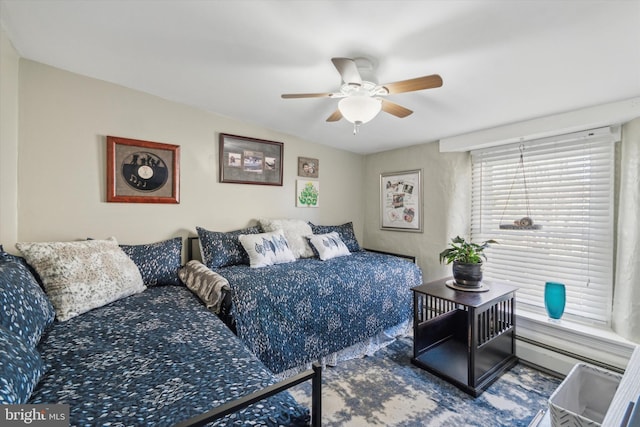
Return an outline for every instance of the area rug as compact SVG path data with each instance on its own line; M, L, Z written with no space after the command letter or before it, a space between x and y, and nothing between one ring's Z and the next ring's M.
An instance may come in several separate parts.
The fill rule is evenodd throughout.
M323 407L322 426L423 426L427 427L454 426L508 427L528 426L539 410L547 408L547 399L562 381L520 363L499 378L479 398L474 398L435 376L411 364L412 351L412 337L403 337L369 357L342 362L336 367L328 367L323 372ZM306 383L296 387L292 393L299 402L309 405L311 390L310 384Z

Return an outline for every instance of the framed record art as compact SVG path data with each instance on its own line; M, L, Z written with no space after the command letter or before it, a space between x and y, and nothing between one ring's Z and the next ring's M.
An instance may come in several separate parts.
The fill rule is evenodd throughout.
M147 203L179 203L179 177L180 147L176 145L131 139L112 136L107 136L107 202Z

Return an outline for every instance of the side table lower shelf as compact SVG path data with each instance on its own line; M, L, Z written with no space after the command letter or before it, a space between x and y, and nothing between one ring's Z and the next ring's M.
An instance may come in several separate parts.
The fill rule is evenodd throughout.
M519 361L515 354L515 288L503 285L496 285L488 293L471 293L453 290L445 287L445 278L437 281L413 288L414 294L414 356L411 363L436 375L475 397L479 396L485 389L503 373L513 367Z
M446 373L447 380L451 379L463 385L467 385L468 371L468 364L467 347L465 343L453 339L449 339L415 357L412 362L416 365L433 373L440 376L441 373Z
M477 397L497 379L505 372L509 370L519 362L517 356L497 356L502 359L498 364L492 366L481 376L469 380L469 369L470 363L467 354L467 347L465 344L455 340L449 340L436 347L424 352L412 360L413 364L432 373L437 376L453 384L459 388L475 397Z

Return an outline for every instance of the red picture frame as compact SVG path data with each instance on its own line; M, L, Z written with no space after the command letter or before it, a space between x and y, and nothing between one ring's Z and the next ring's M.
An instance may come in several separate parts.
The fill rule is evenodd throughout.
M169 144L111 136L107 136L107 202L144 203L179 203L180 183L180 146Z

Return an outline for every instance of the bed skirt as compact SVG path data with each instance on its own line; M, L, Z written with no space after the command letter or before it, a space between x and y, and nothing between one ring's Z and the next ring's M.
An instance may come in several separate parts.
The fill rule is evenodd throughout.
M397 338L411 335L413 331L412 328L413 324L411 319L391 327L366 340L323 357L316 362L324 368L327 366L335 366L340 362L372 355L377 351L385 347L394 342ZM306 370L312 368L312 363L308 363L284 371L274 375L279 382Z

